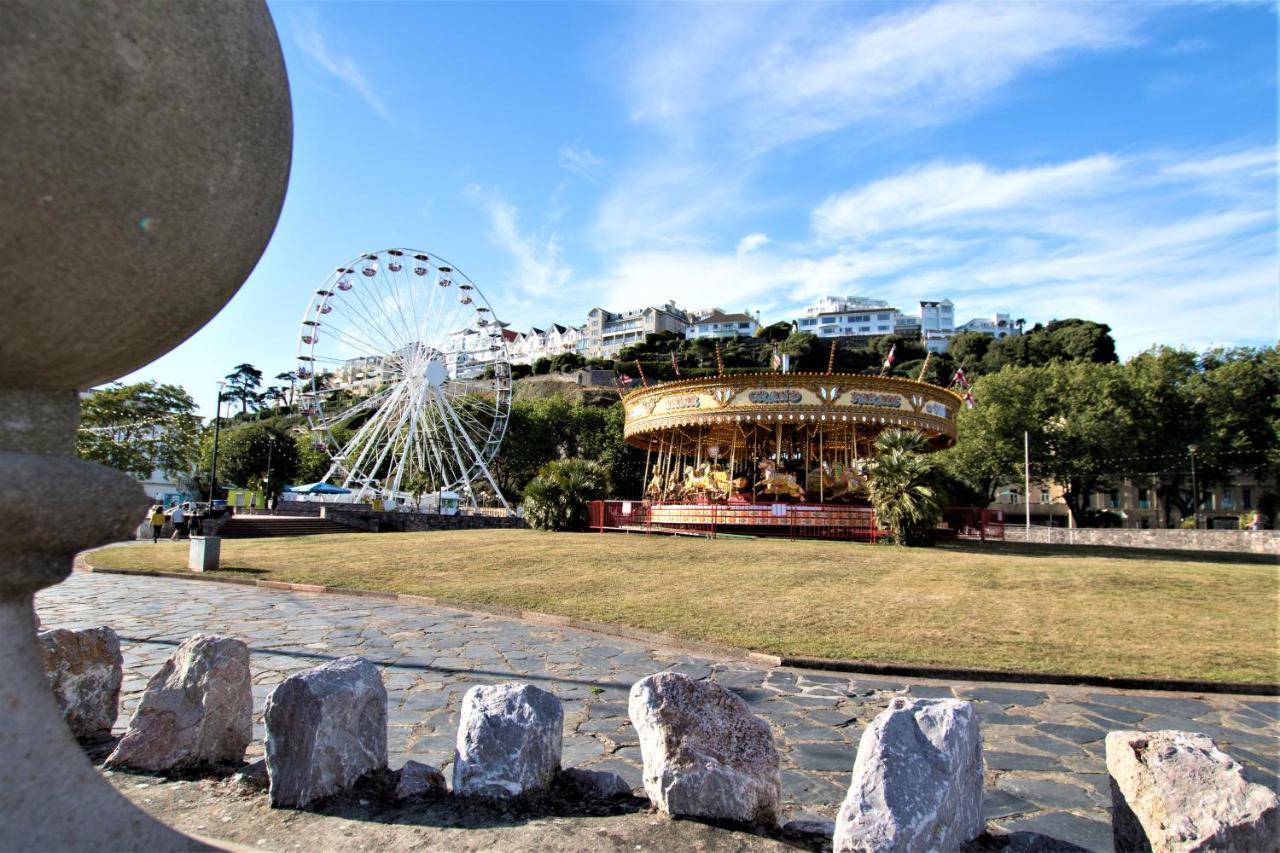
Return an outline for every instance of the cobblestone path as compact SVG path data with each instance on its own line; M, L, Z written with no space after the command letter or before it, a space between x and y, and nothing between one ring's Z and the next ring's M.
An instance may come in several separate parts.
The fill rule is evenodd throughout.
M1079 687L991 684L874 678L759 665L655 649L638 642L569 629L549 628L506 618L367 598L287 592L231 585L77 572L36 599L46 627L112 626L121 636L126 660L119 733L123 730L146 682L180 641L199 631L239 637L251 645L257 727L251 753L262 753L262 706L271 689L290 673L346 654L359 654L382 666L389 697L389 746L393 768L410 758L438 766L450 765L461 697L472 685L519 679L553 691L565 704L564 765L611 770L640 787L640 751L627 717L627 695L634 681L666 668L714 680L736 691L773 726L784 756L783 785L788 817L833 816L846 790L861 729L896 696L957 697L974 701L982 719L987 770L986 815L996 828L1039 832L1094 850L1110 850L1109 797L1102 738L1110 728L1187 729L1206 733L1246 768L1251 779L1276 788L1280 761L1280 701L1262 698L1152 694Z

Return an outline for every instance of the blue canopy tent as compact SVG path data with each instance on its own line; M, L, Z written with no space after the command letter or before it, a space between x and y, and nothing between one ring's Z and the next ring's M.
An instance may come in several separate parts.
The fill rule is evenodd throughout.
M285 486L283 492L288 493L326 495L350 494L352 490L322 482L317 482L296 486Z

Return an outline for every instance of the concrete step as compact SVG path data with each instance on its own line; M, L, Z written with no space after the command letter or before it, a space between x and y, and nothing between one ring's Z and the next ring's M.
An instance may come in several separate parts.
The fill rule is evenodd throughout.
M267 516L255 517L240 516L230 520L219 530L219 535L225 538L250 538L313 535L358 532L354 529L333 520L314 518L275 518Z

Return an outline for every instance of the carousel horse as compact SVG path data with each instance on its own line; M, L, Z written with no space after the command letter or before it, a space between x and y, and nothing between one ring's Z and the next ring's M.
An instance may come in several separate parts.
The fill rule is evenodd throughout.
M798 483L795 475L778 472L771 460L764 460L757 465L761 476L755 487L755 494L780 496L785 495L800 499L804 497L805 491Z
M820 479L821 483L821 493L825 498L836 499L849 496L863 489L864 484L857 468L839 463L823 463L807 475L807 485L810 492L818 491L813 484Z

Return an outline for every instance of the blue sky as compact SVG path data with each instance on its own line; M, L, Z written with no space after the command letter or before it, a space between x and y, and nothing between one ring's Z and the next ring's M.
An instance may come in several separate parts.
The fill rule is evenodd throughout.
M1143 3L675 4L272 2L289 73L294 109L294 159L288 195L276 233L257 268L233 301L190 341L128 378L183 384L210 415L215 381L242 360L273 374L292 368L301 314L332 268L366 251L400 245L427 250L451 261L479 285L500 318L518 328L582 322L591 306L621 309L674 299L684 307L760 310L766 322L793 318L799 307L826 293L884 298L910 313L919 299L952 298L960 321L1001 311L1036 322L1075 315L1111 324L1124 357L1157 343L1200 348L1213 344L1274 345L1278 326L1276 182L1276 8L1270 4Z

